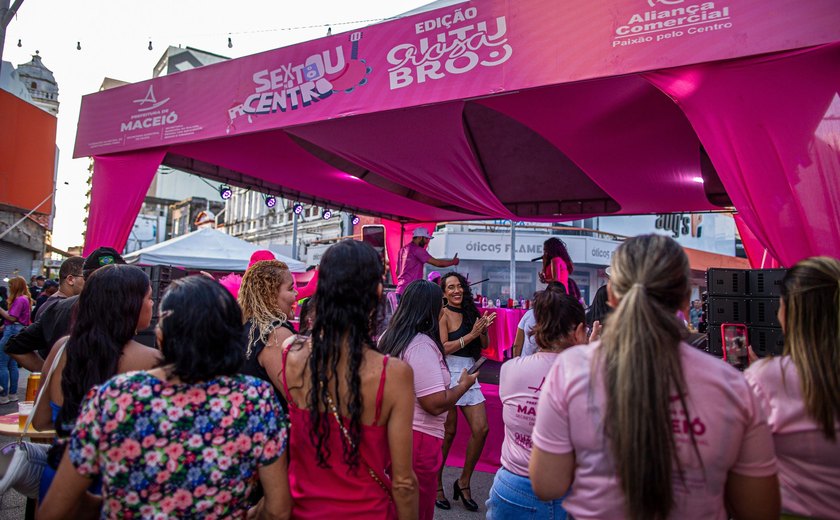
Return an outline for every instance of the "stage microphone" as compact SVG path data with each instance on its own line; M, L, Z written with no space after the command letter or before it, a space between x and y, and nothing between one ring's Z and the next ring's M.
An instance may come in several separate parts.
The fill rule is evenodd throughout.
M485 282L485 281L489 281L490 278L485 278L485 279L475 282L467 284L469 285L467 286L471 286L479 284Z

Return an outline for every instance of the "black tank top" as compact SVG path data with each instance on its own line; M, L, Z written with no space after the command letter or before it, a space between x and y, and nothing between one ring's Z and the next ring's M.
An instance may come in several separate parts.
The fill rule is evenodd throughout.
M252 376L263 380L273 385L273 384L265 368L258 361L259 356L266 346L264 341L260 338L256 337L251 345L250 354L246 359L244 364L240 372L245 375ZM280 402L284 412L288 413L288 408L286 400L281 391L275 387L274 391ZM296 334L293 325L287 321L285 322L275 322L275 327L282 327ZM245 323L245 347L247 348L250 337L251 321Z
M475 322L475 319L470 320L463 309L458 308L447 305L446 308L452 311L462 315L462 323L460 327L454 331L448 333L448 341L456 340L469 334ZM479 338L476 338L465 344L465 347L448 355L478 359L481 354L482 346Z

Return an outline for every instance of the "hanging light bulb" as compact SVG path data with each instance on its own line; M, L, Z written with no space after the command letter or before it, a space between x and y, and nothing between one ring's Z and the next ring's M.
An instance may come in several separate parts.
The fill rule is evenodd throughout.
M81 50L81 47L80 42L77 41L77 45L76 49L79 50Z
M331 27L328 27L328 30L326 35L329 36L332 34L332 30Z
M233 46L232 39L229 35L228 40L228 48L232 48Z
M19 39L17 45L18 47L22 47L22 43L21 39Z
M152 41L150 40L148 45L148 49L149 51L153 50L153 48Z

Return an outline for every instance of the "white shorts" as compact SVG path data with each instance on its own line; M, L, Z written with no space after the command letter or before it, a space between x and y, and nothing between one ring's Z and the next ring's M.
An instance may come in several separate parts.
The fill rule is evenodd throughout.
M447 355L445 359L451 375L451 381L450 388L457 386L461 374L464 369L469 369L476 362L471 358L451 355ZM470 406L479 404L484 402L485 398L480 389L480 385L476 379L475 384L467 390L467 392L457 401L456 406Z

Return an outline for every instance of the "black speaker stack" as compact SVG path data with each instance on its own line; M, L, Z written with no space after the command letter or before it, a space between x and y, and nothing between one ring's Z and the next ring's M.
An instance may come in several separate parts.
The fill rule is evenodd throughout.
M748 270L712 268L706 271L706 280L707 292L704 296L703 307L703 317L708 335L707 351L714 356L723 357L723 344L721 334L721 324L728 323L747 325L749 342L754 352L760 357L771 355L782 355L784 338L777 316L782 278L786 274L786 269L754 269Z
M140 266L150 279L152 297L154 304L152 321L150 327L138 333L135 339L141 343L151 347L155 347L155 329L159 316L159 303L166 289L172 281L187 276L187 271L179 268L168 265L155 265L153 266Z

